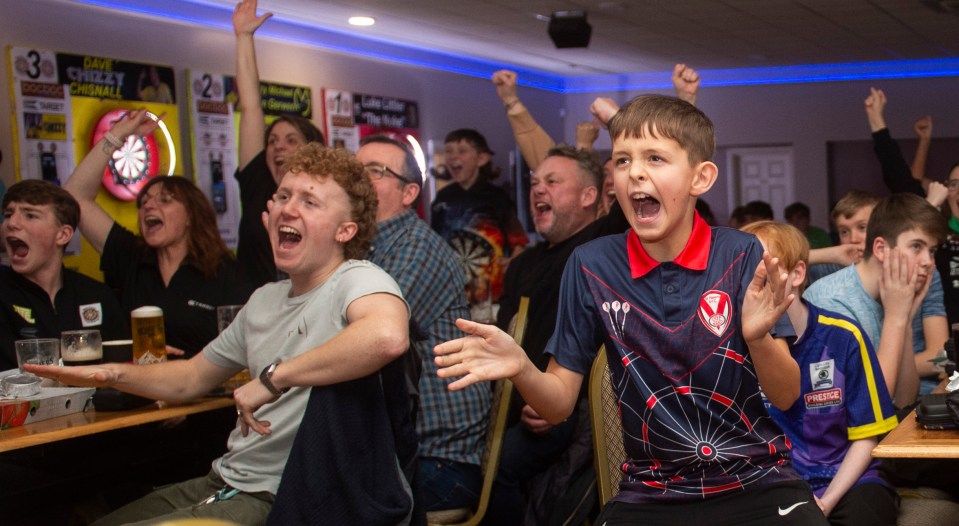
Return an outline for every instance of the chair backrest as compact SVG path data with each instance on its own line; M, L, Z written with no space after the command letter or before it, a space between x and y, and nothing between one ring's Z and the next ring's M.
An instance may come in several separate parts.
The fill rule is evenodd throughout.
M448 523L437 519L443 512L436 513L432 512L428 513L427 518L429 525L446 524L450 526L474 526L479 524L485 515L489 502L494 481L498 471L505 433L507 428L513 385L509 380L499 380L494 385L492 402L489 415L489 424L481 466L483 481L480 498L475 511L464 522ZM518 311L510 325L510 333L517 344L521 344L525 333L529 301L529 297L521 297Z
M589 395L590 413L593 435L595 469L601 507L619 492L619 484L623 475L623 465L626 459L618 398L611 379L605 346L602 346L598 352L591 369L589 381Z

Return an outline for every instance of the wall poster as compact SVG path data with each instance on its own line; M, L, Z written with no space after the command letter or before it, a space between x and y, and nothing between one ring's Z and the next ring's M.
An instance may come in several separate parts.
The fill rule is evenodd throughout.
M238 100L235 77L200 71L189 71L189 85L191 143L193 148L193 171L197 185L211 201L217 214L219 232L229 248L235 248L238 241L238 230L241 212L238 185L234 176L237 168L239 113L237 108ZM295 115L308 119L312 117L311 88L267 82L260 82L260 90L266 125L282 115Z
M138 190L152 177L182 173L176 159L179 139L178 114L174 91L175 79L172 67L87 55L80 55L23 47L8 47L8 63L14 112L14 144L17 179L44 179L60 185L68 179L76 164L125 111L144 107L156 116L163 116L160 128L148 137L130 137L114 155L104 173L98 202L121 225L136 231L136 209L132 202ZM68 254L81 254L76 258L67 258L67 264L91 276L99 277L98 256L87 243L80 244L76 235L68 249Z

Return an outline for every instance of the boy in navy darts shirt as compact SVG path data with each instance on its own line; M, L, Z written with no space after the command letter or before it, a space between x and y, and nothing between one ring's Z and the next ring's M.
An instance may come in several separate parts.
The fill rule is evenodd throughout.
M457 325L471 336L436 346L440 377L461 377L449 385L452 390L483 380L511 378L527 402L548 422L560 422L569 415L599 345L605 344L612 378L619 400L627 459L619 494L606 506L596 524L674 524L678 521L717 524L827 524L809 488L790 466L788 442L764 408L759 386L775 406L788 409L800 394L799 366L768 333L794 296L776 260L767 256L754 236L724 228L711 229L695 212L696 199L712 187L719 172L711 160L715 147L712 123L699 109L679 99L647 94L627 103L608 123L613 145L614 189L632 228L624 234L605 237L579 247L569 259L562 281L556 329L546 351L553 355L546 372L540 372L509 336L493 327L460 320Z

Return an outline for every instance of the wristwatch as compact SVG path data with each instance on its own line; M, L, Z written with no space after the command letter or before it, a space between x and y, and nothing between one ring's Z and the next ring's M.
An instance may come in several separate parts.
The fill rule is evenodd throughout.
M259 380L272 394L278 397L289 391L290 387L280 390L272 383L272 377L277 367L281 363L282 359L277 359L266 366L259 375Z

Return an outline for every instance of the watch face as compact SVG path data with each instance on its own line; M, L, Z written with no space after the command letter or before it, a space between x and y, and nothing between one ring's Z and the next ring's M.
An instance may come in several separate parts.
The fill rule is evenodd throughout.
M151 179L159 174L159 154L156 140L152 133L143 137L132 135L127 137L122 146L114 152L102 177L103 186L115 197L124 201L134 201L141 188ZM119 119L125 114L127 110L115 109L106 113L98 120L92 137L91 148L95 146Z

